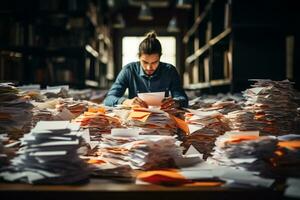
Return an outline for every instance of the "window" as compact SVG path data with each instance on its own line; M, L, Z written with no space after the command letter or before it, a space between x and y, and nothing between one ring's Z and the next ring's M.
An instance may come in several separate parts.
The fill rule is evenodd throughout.
M138 61L138 48L141 41L145 38L144 36L140 37L132 36L127 36L122 38L122 48L123 46L122 53L122 66L123 66L131 62ZM163 62L166 62L171 64L176 65L176 41L175 37L171 36L161 36L156 38L161 42L162 48L162 55L160 60Z

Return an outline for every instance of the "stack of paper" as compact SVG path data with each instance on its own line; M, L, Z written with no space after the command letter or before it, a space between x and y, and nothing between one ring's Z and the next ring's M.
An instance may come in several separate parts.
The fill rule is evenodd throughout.
M220 112L214 111L204 111L188 109L189 113L186 114L186 121L189 129L189 133L186 137L184 141L184 146L187 147L192 144L199 152L203 153L205 158L209 156L211 151L214 146L214 142L216 138L225 132L229 130L228 124L224 121L224 116Z
M300 163L300 135L296 135L290 134L291 135L286 135L278 137L279 141L278 145L278 149L274 152L272 159L271 157L271 162L273 166L272 171L277 174L275 175L280 175L286 177L300 177L300 171L299 173Z
M111 129L114 128L122 127L120 119L117 117L112 113L106 113L106 110L102 107L94 108L96 107L90 107L87 112L85 112L81 115L72 121L79 123L81 127L90 129L89 130L91 135L98 135L104 133L110 133Z
M56 98L54 99L48 99L44 101L46 102L33 102L36 108L35 111L38 113L35 115L40 116L40 115L44 116L45 112L51 113L53 121L54 120L58 120L56 121L63 120L61 121L67 120L71 120L75 118L85 111L88 107L89 103L85 101L76 101L70 98L63 99L61 98Z
M38 122L41 121L52 121L53 119L53 112L49 111L51 110L45 109L39 109L38 107L34 107L32 111L33 112L32 123L32 127L35 127Z
M134 169L140 169L145 170L157 168L170 167L174 166L174 161L177 157L182 155L181 150L177 141L174 137L170 136L146 135L142 135L135 137L117 137L109 135L103 135L103 140L100 145L100 148L98 152L101 158L107 162L117 166L125 165L129 165Z
M295 97L293 88L292 83L287 80L283 81L260 80L256 80L254 86L253 84L251 89L247 89L244 93L244 95L247 100L245 109L249 110L255 113L254 118L260 123L258 128L262 133L280 135L294 133L296 132L295 127L295 119L297 115L297 106L294 100Z
M285 189L284 196L291 198L299 199L300 197L300 190L299 192L300 185L300 180L299 178L295 179L297 178L288 178L286 182L287 188Z
M9 139L6 134L0 134L0 168L4 167L3 166L8 164L8 158L5 151L4 141L8 141Z
M60 86L46 86L48 87L44 90L41 90L41 94L45 95L48 98L56 98L60 97L65 98L69 97L68 93L69 87L68 85L62 85Z
M277 147L277 141L276 137L272 136L259 136L259 131L244 131L236 132L230 131L232 132L227 132L223 135L217 138L215 143L216 145L212 154L213 155L209 160L210 162L215 163L219 165L230 166L243 169L245 168L250 170L261 171L265 170L269 166L268 160L270 159Z
M136 184L143 184L150 183L154 184L171 185L195 186L214 187L218 187L223 186L227 188L233 188L237 187L240 188L267 187L271 187L274 182L274 179L268 179L258 176L256 172L252 172L243 170L239 170L228 167L212 165L206 162L202 162L190 167L186 167L178 169L174 169L158 170L142 172L138 174Z
M300 133L300 106L298 109L297 107L297 111L296 124L296 128L294 129L299 130Z
M32 114L31 110L32 110L33 106L28 100L25 96L20 95L18 90L13 86L6 84L2 83L0 86L0 133L9 133L9 136L13 138L19 138L25 133L30 131Z
M244 110L237 110L239 111L234 111L229 113L226 115L225 116L227 120L228 118L228 124L232 131L233 130L238 130L242 131L253 130L258 130L258 127L260 123L255 120L254 119L254 113L250 111Z
M201 95L201 97L198 97L190 101L189 102L190 108L195 109L199 109L204 111L207 110L215 110L221 112L222 114L226 114L233 111L242 109L241 108L241 104L244 102L244 98L240 95L236 94L237 95L227 94L220 94L216 95L208 95L210 96L205 95Z
M129 113L129 115L125 124L130 127L140 127L141 129L140 134L159 135L174 135L177 129L174 120L172 120L170 116L167 112L157 109L135 108Z
M31 100L37 101L38 102L42 102L46 100L47 98L46 96L41 94L40 87L42 87L38 84L34 85L25 85L17 87L20 91L21 94L24 95L29 96Z
M20 155L11 160L11 166L0 174L1 177L8 181L21 181L30 183L63 184L73 183L87 179L89 173L86 164L78 156L77 150L80 146L82 139L79 125L69 123L68 121L42 121L37 123L36 127L28 134L25 135L21 140L24 147L17 152Z
M63 111L63 109L66 109L71 112L74 117L74 118L79 116L81 114L88 109L88 103L83 101L78 101L74 100L71 98L67 98L63 99L60 99L60 100L56 106L56 109L59 111Z
M119 166L109 163L108 163L101 159L100 160L98 156L93 157L89 156L91 157L85 158L89 164L92 172L92 176L95 177L103 177L111 179L109 180L113 179L132 182L132 180L134 177L134 172L130 166L128 165L119 165Z
M189 125L190 133L197 131L197 126L191 126L194 125L198 125L199 128L204 127L211 129L222 134L230 128L227 125L226 120L223 115L220 112L216 111L204 111L188 109L189 113L186 114L186 118L185 120Z

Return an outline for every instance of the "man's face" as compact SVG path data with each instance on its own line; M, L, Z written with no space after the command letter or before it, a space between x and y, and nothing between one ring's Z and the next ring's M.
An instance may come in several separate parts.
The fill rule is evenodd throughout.
M140 59L139 57L141 65L145 73L150 76L151 75L153 74L158 67L160 59L160 55L158 54L141 54Z

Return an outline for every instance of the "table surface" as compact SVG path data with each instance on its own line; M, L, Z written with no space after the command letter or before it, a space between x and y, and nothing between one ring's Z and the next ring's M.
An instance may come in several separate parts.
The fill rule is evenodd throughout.
M238 188L216 187L201 187L197 186L189 187L167 186L153 185L138 185L131 183L120 183L109 180L97 179L91 179L88 183L76 185L34 185L18 183L0 183L0 197L4 199L24 199L24 197L30 197L30 199L40 199L44 200L49 199L57 199L57 197L65 199L69 198L76 199L107 199L111 200L116 199L132 199L130 200L139 199L148 199L155 200L155 198L162 199L173 199L171 200L179 199L184 200L186 197L188 200L197 199L197 200L204 199L252 199L250 200L259 199L282 199L282 193L269 188Z

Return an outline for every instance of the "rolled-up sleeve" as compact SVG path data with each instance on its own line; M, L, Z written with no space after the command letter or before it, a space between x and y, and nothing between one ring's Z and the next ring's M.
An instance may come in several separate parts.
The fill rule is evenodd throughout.
M180 107L188 107L188 98L185 92L184 91L183 86L182 88L181 83L179 75L175 67L172 67L171 70L171 76L169 77L172 77L170 90L171 92L172 98L179 101L180 105Z
M126 98L123 97L124 93L128 86L128 70L127 68L123 68L118 75L116 80L109 91L106 98L105 97L104 104L107 106L114 106L118 104L122 104L122 103Z

